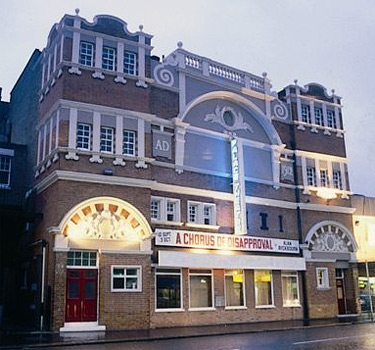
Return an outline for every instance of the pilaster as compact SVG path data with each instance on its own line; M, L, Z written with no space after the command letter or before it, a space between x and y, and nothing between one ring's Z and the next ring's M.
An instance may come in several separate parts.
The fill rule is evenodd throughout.
M67 160L79 160L79 158L76 153L76 145L77 129L77 125L78 111L75 107L70 109L69 122L69 134L68 147L69 149L68 154L64 155Z
M103 161L100 157L100 140L101 134L100 136L101 121L101 117L100 112L94 111L93 117L93 121L92 142L92 148L93 154L89 160L92 163L100 163L100 165Z

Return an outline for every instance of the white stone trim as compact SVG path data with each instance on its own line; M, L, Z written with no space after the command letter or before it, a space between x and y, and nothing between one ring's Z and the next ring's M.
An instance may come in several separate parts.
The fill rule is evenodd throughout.
M319 153L309 152L308 151L296 150L295 152L296 156L317 159L327 161L336 162L340 163L341 162L346 163L348 162L347 158L346 158Z
M92 140L92 151L95 152L89 160L90 162L95 163L100 163L100 165L103 161L100 157L99 152L100 154L100 150L101 124L101 115L99 112L95 111L94 110L93 117Z
M15 152L14 153L14 149L10 149L0 148L0 155L8 156L13 157Z
M265 255L240 255L236 254L226 255L211 252L208 254L174 251L159 250L158 255L159 266L172 267L198 268L208 269L212 268L227 269L258 269L296 271L302 271L306 270L305 258L296 257L280 257Z
M75 332L91 332L89 331L96 332L102 332L106 331L106 326L102 325L99 325L97 321L95 322L65 322L63 327L62 327L58 330L62 333ZM87 339L87 334L85 336Z
M270 139L271 144L281 145L282 142L275 128L261 109L248 99L238 94L232 92L226 91L214 91L202 95L198 97L190 102L188 104L184 110L180 112L177 118L183 121L192 108L203 102L208 101L214 99L226 99L240 104L246 109L250 111Z
M315 168L316 184L317 187L321 187L321 182L320 165L320 160L316 158L314 160Z
M116 126L115 147L115 153L118 155L123 153L123 116L119 115L116 115ZM120 157L116 157L114 161L113 162L114 165L119 165L123 166L125 165L125 161Z
M233 194L229 193L181 186L176 185L159 183L154 180L145 180L141 179L115 176L110 177L103 175L87 173L79 173L71 171L55 170L35 186L38 193L42 192L58 180L62 180L113 185L128 186L133 187L148 188L155 191L177 194L204 197L228 201L233 201ZM272 199L266 198L247 196L245 201L248 203L274 207L278 207L292 209L296 209L298 205L302 210L307 210L351 214L355 212L356 208L321 205L308 203L298 203Z
M101 70L102 68L102 59L103 43L103 39L99 37L96 37L95 46L95 58L94 67L97 68L92 75L93 78L97 78L103 80L104 78L104 76Z
M40 126L38 133L38 137L37 154L37 163L38 165L41 161L40 157L41 149L41 128Z
M138 32L139 36L138 55L137 59L138 63L138 81L136 82L136 86L140 87L147 88L148 85L145 81L145 36L142 32Z
M68 71L69 73L74 74L81 75L81 71L80 70L76 65L80 64L79 63L80 40L80 33L74 30L73 35L72 54L72 61L73 65L71 67Z
M42 159L43 161L46 157L46 149L47 133L47 124L44 124L43 127L43 146L42 155Z
M55 148L56 150L59 146L59 131L60 115L60 109L58 109L57 112L56 116L56 120L55 137Z
M139 159L135 166L138 168L142 168L146 169L148 167L147 166L144 160L145 154L145 121L142 119L138 118L137 123L137 139L138 151L137 156L142 159Z
M52 150L52 141L53 125L53 118L50 118L49 133L49 142L48 155L51 154Z
M179 119L178 118L174 118L173 120L175 124L175 159L176 171L181 173L183 171L184 163L185 140L186 129L188 126L188 124L183 122Z
M71 150L68 153L64 158L69 159L78 160L79 158L76 154L75 147L76 149L76 142L77 128L78 110L75 108L70 108L69 123L69 136L68 145Z

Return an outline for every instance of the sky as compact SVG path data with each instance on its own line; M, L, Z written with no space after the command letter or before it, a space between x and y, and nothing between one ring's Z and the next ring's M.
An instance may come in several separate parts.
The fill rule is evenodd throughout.
M276 92L297 79L300 86L314 81L321 84L330 92L334 88L336 94L342 97L344 123L351 189L355 193L375 197L375 0L191 0L187 1L175 0L66 0L62 1L40 0L0 0L0 85L3 89L3 100L8 101L10 92L35 48L42 50L45 46L51 26L60 20L64 14L74 14L76 8L80 8L80 16L91 22L96 14L107 14L116 16L128 23L128 29L132 32L138 30L138 25L143 24L145 32L153 35L153 54L160 56L168 54L177 48L177 42L182 41L186 50L242 70L258 75L266 71Z

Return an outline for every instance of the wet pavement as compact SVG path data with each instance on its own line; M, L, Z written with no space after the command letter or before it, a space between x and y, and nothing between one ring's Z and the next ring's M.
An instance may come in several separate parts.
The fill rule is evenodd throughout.
M101 349L177 349L226 349L230 350L239 349L294 349L298 350L325 349L371 349L375 350L375 323L363 323L353 324L349 322L340 323L336 320L327 320L311 321L308 328L300 321L268 322L210 326L165 328L150 330L64 333L66 334L31 332L0 332L0 349L20 349L43 348L47 349L57 347L69 349L83 349L89 346L90 350ZM238 346L233 345L235 341L239 342Z

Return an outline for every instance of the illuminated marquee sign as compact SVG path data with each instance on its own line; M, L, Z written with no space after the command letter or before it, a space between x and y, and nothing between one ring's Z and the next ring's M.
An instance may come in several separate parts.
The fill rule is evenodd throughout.
M242 145L239 145L238 139L234 138L231 141L231 149L232 171L233 183L234 205L234 222L235 228L234 233L237 235L243 235L247 233L246 226L246 214L245 187L243 171L242 156L240 156L240 151L242 155Z
M234 251L256 251L263 252L286 253L299 253L299 244L297 240L281 239L247 236L239 236L227 234L216 234L197 232L174 230L156 229L155 234L155 245L162 246L183 247L207 249L236 250Z

